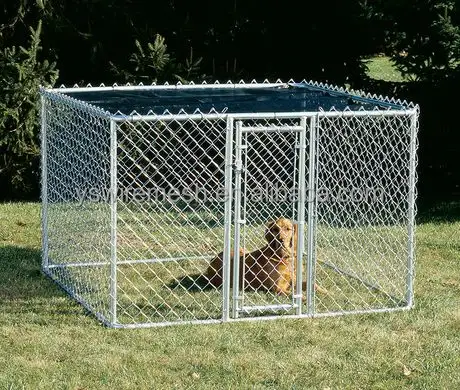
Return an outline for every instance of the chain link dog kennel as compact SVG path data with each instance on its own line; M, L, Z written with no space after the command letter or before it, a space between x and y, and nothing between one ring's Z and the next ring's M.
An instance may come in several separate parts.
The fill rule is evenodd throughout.
M351 313L382 312L411 308L413 301L414 257L414 228L418 107L406 102L358 93L311 82L277 83L127 86L42 89L42 179L43 271L101 321L111 327L143 327L189 322L202 323L286 317L313 317ZM271 289L246 288L246 268L254 250L272 246L266 234L278 218L292 222L296 240L291 239L290 286L283 294ZM220 253L217 284L206 273L210 263Z

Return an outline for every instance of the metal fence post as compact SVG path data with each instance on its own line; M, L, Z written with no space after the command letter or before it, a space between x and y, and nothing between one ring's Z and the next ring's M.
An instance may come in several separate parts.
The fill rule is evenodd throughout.
M303 293L302 288L303 276L302 271L304 248L305 209L306 197L305 171L306 169L306 141L307 121L306 117L302 117L300 123L300 124L303 129L300 133L298 149L299 147L298 174L298 182L297 219L297 236L298 234L296 253L296 275L295 301L296 307L296 314L299 315L302 313L302 295Z
M47 132L46 125L47 127L46 108L46 99L42 94L41 99L41 182L42 220L42 268L47 272L49 264L48 232L48 184L47 180L48 178L47 161L48 157L47 148Z
M307 315L313 315L315 310L314 306L315 290L314 286L315 284L315 241L314 237L316 225L316 184L317 180L316 167L316 138L318 122L317 120L317 116L312 116L310 120L309 160L308 185L308 204L307 249L307 284L306 288L307 304Z
M224 240L223 263L223 306L222 321L229 321L230 309L230 275L231 271L230 267L231 259L231 228L232 222L231 218L232 212L232 200L233 196L232 191L233 189L232 184L233 166L232 168L233 157L233 118L227 118L226 132L225 161L225 185L224 194L225 200L224 223Z
M413 287L414 275L415 253L415 193L416 171L416 155L417 139L418 117L418 113L417 111L410 116L410 146L409 169L409 182L408 205L408 251L407 266L406 289L406 303L408 307L413 307Z
M235 221L234 244L233 279L233 306L232 315L234 319L238 317L240 295L239 294L239 285L240 271L239 266L240 258L239 254L241 218L241 197L242 193L241 183L242 161L242 122L237 120L236 127L236 144L235 167L235 194L234 215ZM244 274L244 266L243 268L243 273ZM242 276L244 281L244 275Z
M117 125L116 121L112 120L110 122L110 198L111 220L111 248L110 271L110 312L112 325L117 324Z

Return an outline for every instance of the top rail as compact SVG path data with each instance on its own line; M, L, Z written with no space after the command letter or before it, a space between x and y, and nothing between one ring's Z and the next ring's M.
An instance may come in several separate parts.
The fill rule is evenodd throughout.
M414 115L417 111L416 107L415 109L397 110L392 109L386 110L362 111L330 111L308 112L294 112L238 113L214 113L174 114L152 115L115 115L111 118L115 121L122 122L126 121L130 122L145 121L178 121L208 119L210 120L232 118L236 120L243 119L278 119L282 118L286 119L304 117L308 118L315 117L321 118L336 117L378 117L401 116L409 116Z
M220 84L216 83L210 84L176 84L154 85L140 85L126 86L128 85L120 86L116 85L112 86L99 86L95 87L91 86L85 87L61 87L48 89L48 91L61 93L86 92L111 91L135 91L158 90L173 90L202 89L239 89L243 88L247 89L266 88L274 88L272 87L287 88L291 83L274 82L276 83L236 83L238 84L230 83Z

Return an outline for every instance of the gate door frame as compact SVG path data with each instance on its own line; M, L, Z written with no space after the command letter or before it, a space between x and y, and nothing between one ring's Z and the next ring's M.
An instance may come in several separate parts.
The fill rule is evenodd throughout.
M228 271L227 275L232 274L231 312L229 317L237 319L240 313L260 313L264 310L278 310L295 309L295 315L314 315L314 288L315 272L314 268L316 252L315 247L316 181L316 116L292 117L299 120L299 125L243 126L243 122L239 120L234 122L235 127L234 152L235 163L231 165L234 176L234 189L230 194L234 201L233 213L234 238L233 247L233 252L230 251L230 235L228 235L226 242L227 249L224 264ZM267 305L263 306L251 305L244 306L239 284L241 227L246 223L241 214L242 208L242 173L244 169L243 155L248 148L244 141L244 134L252 132L279 133L285 132L298 133L296 148L297 162L294 162L294 167L297 171L296 208L294 222L297 226L296 271L296 278L292 295L292 304ZM303 268L304 258L306 258L306 295L305 308L303 302ZM233 269L230 269L231 258L233 258ZM307 145L307 132L311 134ZM308 179L307 176L307 152L308 154ZM306 218L306 205L308 205L307 222ZM230 294L225 294L227 299L230 299ZM227 286L230 291L230 279ZM227 301L226 308L231 308Z

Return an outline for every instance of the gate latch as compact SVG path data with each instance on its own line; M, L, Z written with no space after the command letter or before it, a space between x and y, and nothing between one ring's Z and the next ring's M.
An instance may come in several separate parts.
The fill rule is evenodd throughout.
M233 166L234 166L234 170L237 172L241 172L245 169L243 169L243 165L241 160L237 160Z
M307 145L305 144L296 144L295 147L295 149L306 149L307 147Z

